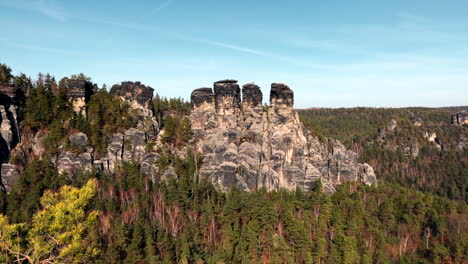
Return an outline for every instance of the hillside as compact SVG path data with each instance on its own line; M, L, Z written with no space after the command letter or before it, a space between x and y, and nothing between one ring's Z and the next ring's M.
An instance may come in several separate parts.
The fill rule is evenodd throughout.
M13 76L9 68L2 63L0 74L0 158L2 186L0 193L0 262L5 263L463 263L467 261L468 209L466 203L467 125L451 124L451 115L464 109L350 109L293 111L294 91L284 84L272 83L269 106L261 105L262 95L258 86L248 83L241 88L234 79L214 82L214 87L193 90L190 103L178 98L167 99L156 94L153 88L138 82L125 81L108 88L95 85L90 77L78 74L57 81L50 74L40 74L35 81L24 75Z
M457 113L468 109L468 107L452 107L450 108L401 108L397 109L373 108L312 109L299 111L301 119L313 132L323 138L329 137L338 139L348 147L360 154L360 161L371 164L379 176L380 180L431 192L454 199L461 199L467 201L468 162L467 141L468 127L462 124L458 125L453 123L452 117Z

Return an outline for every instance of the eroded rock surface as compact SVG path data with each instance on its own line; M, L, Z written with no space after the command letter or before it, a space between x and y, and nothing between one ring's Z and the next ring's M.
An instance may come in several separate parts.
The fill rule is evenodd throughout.
M14 184L16 183L19 178L19 174L15 166L11 164L6 163L4 164L0 164L1 178L1 182L6 191L9 192Z
M86 115L86 104L89 100L92 95L97 92L97 85L89 81L77 79L73 79L71 80L67 80L66 86L67 88L67 96L68 100L72 102L73 108L75 112L79 114Z
M152 101L154 89L139 82L123 82L119 85L113 85L110 91L112 95L119 97L124 101L128 103L132 109L136 111L136 113L138 120L137 128L147 133L152 138L156 137L159 132L159 126L157 121L154 115L153 109L153 105Z
M21 142L21 134L18 117L19 107L24 100L24 95L22 91L9 84L5 85L0 85L0 164L2 183L5 189L9 190L14 183L18 178L18 173L13 165L7 163L9 160L11 151Z
M56 166L59 173L67 173L72 178L76 173L76 172L81 171L85 172L91 170L94 163L92 153L91 151L83 152L85 153L78 154L68 151L64 151L59 154L58 159Z
M461 125L468 124L468 113L464 111L457 113L452 115L452 124L459 125Z
M196 147L204 156L204 162L200 170L200 176L210 179L224 189L236 185L245 190L250 191L263 187L269 190L278 190L282 188L293 190L297 187L310 190L317 179L321 179L326 191L333 192L335 186L345 181L362 181L369 185L377 182L371 167L358 164L358 154L348 150L336 140L330 140L324 143L313 137L300 121L297 113L293 110L294 100L294 93L287 85L278 83L272 84L270 95L270 108L265 112L262 106L263 96L259 87L253 84L247 84L242 87L242 95L236 80L225 80L214 83L214 91L208 87L194 90L191 97L193 109L190 117L193 131L198 139Z
M73 148L86 148L88 145L88 138L85 133L80 132L70 135L69 138L70 146Z

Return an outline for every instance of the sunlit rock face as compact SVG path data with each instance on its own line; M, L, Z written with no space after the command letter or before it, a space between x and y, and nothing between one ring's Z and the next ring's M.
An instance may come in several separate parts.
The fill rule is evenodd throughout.
M97 88L96 84L94 84L88 81L82 80L68 80L66 84L67 90L66 88L66 93L68 100L72 102L73 109L75 112L84 116L86 115L86 104L94 93L97 92Z
M1 182L0 187L4 188L8 191L17 179L18 177L18 173L15 166L7 163L10 157L10 153L21 140L21 134L18 117L20 106L25 99L25 97L21 90L10 84L0 84L0 166Z
M468 124L468 113L464 111L457 113L452 115L452 124L457 125L461 125Z
M114 134L107 148L107 155L100 160L94 162L101 168L108 171L113 172L124 162L133 162L139 163L143 174L148 176L154 181L158 180L159 171L156 162L159 158L159 154L146 148L149 141L156 138L159 133L159 125L154 115L153 108L153 95L154 89L139 82L123 82L119 85L114 85L109 93L119 98L124 102L128 103L131 111L135 113L138 119L136 127L128 129L123 133L118 133Z
M321 179L327 192L333 192L335 186L345 181L361 181L367 184L377 183L372 167L366 164L358 164L358 155L347 149L336 140L321 142L306 129L300 121L297 113L293 110L294 100L294 93L286 84L272 83L270 95L270 107L266 109L262 106L263 96L259 87L254 84L245 84L241 90L236 80L225 80L214 83L214 88L201 88L194 90L191 97L193 110L190 117L193 130L197 139L196 147L204 156L204 162L200 170L200 176L211 180L225 190L235 185L247 191L263 188L270 190L278 190L282 188L293 190L298 187L309 191L317 179Z
M153 139L159 132L159 126L153 112L153 101L152 103L154 89L139 82L127 82L129 81L119 84L113 85L110 91L110 94L121 98L123 101L128 103L129 105L136 113L138 120L137 128L149 134Z

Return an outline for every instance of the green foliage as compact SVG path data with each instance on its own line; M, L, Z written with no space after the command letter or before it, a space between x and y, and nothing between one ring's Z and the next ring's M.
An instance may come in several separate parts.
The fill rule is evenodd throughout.
M110 263L134 263L139 261L157 263L194 263L198 261L209 263L393 263L403 259L407 263L439 263L465 260L464 252L468 249L465 242L466 236L461 230L466 227L467 205L463 202L455 202L436 196L393 185L383 184L378 187L363 186L353 183L343 184L331 198L320 191L320 181L312 192L294 191L267 192L263 190L246 193L234 187L226 193L215 189L213 185L204 180L198 181L193 177L197 167L193 154L187 154L187 159L182 160L173 156L165 158L164 165L175 169L179 179L170 178L162 182L153 182L141 175L136 164L125 164L114 179L111 175L100 176L98 209L105 217L100 223L99 229L103 231L103 259Z
M0 62L0 84L6 84L10 83L13 77L11 73L12 69L5 64L1 64Z
M164 123L164 133L162 136L162 142L171 144L177 147L179 147L187 143L190 138L192 134L191 128L190 121L186 116L182 118L177 116L166 116Z
M168 115L181 117L189 115L191 110L191 106L190 103L185 101L181 98L172 98L168 99L164 97L160 97L159 94L156 94L153 100L155 115L157 118L158 123L163 127L165 119Z
M35 87L31 90L26 102L25 109L24 107L25 118L23 122L23 126L28 130L38 131L39 129L43 129L47 127L54 119L54 111L55 97L52 91L52 87L55 81L48 76L48 78L44 80L43 75L39 73L39 78L37 82Z
M0 258L5 263L87 263L98 257L100 252L95 228L97 223L98 211L88 211L88 207L96 193L97 184L96 180L91 180L80 189L64 185L59 192L47 191L41 199L42 210L34 214L31 225L23 223L10 225L5 216L0 215L0 249L3 253Z
M54 190L65 184L69 183L68 179L62 176L59 176L56 169L50 160L33 160L31 163L20 176L16 184L12 188L8 196L7 215L14 223L30 221L32 216L40 207L39 201L44 192L49 189Z
M397 184L437 194L452 199L458 199L468 201L468 153L466 148L460 149L459 144L468 133L465 127L450 125L452 112L453 113L467 108L461 107L457 108L403 108L399 109L367 108L313 109L299 111L301 120L311 129L312 133L322 138L337 138L349 148L360 154L360 161L368 163L374 168L379 180ZM393 132L387 132L383 141L377 140L379 128L385 128L391 119L396 119L398 126ZM441 143L441 150L435 143L427 141L426 134L437 134L437 141ZM419 153L415 159L408 153L410 148L418 145ZM423 119L424 124L418 127L410 120L415 116Z

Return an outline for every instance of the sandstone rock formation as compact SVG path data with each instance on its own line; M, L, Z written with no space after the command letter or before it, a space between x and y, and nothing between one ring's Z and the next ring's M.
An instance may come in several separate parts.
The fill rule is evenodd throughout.
M159 132L159 126L154 116L153 109L153 105L152 101L154 89L139 82L123 82L119 85L113 85L109 92L115 96L120 97L123 101L128 102L132 109L136 110L136 114L138 118L138 123L137 128L149 134L153 139Z
M1 165L1 182L3 186L7 192L11 190L12 187L16 182L19 178L19 174L15 166L11 164L6 163Z
M57 158L57 166L59 173L67 173L71 178L78 171L90 171L93 167L99 170L106 170L114 173L116 169L123 162L135 162L141 165L142 172L155 180L158 170L155 163L160 156L156 153L147 153L146 148L148 141L156 137L159 131L159 127L153 114L152 103L153 89L138 82L124 82L120 85L114 85L111 90L111 93L129 104L129 111L134 111L138 118L138 123L136 128L131 128L122 133L116 133L111 137L111 141L107 148L107 154L99 160L94 160L93 151L88 145L88 138L86 134L79 132L69 136L70 148L74 151L62 151Z
M369 165L358 165L358 154L348 150L336 140L321 142L304 128L293 108L294 100L294 93L288 86L278 83L272 83L269 109L265 112L262 105L262 93L259 87L253 84L247 84L242 87L242 102L240 88L236 80L225 80L214 83L214 91L208 87L194 90L191 96L193 109L190 117L193 130L197 139L197 150L204 154L204 162L199 172L201 177L209 178L224 189L236 185L247 191L263 188L274 190L285 188L293 190L297 187L309 190L317 179L321 179L327 191L334 192L334 186L346 181L362 181L369 185L376 182L375 175Z
M412 121L414 126L419 127L423 125L423 120L421 118L415 117L414 116L411 118L411 122Z
M77 171L82 171L84 172L92 170L93 162L92 150L87 150L89 151L79 154L68 151L61 152L58 157L56 166L59 173L68 173L69 177L73 177Z
M457 125L461 125L468 124L468 113L464 111L457 113L452 115L452 124Z
M70 135L69 138L70 146L73 148L86 148L88 145L88 138L85 133L80 132Z
M13 166L7 163L10 157L10 153L20 141L21 137L18 116L19 108L18 104L23 100L24 95L12 85L0 85L0 167L3 187L7 189L11 188L11 183L15 182L18 177L17 173Z
M67 80L67 97L72 103L74 111L79 114L86 115L86 105L93 93L97 92L97 88L96 84L94 84L88 81L77 79Z

